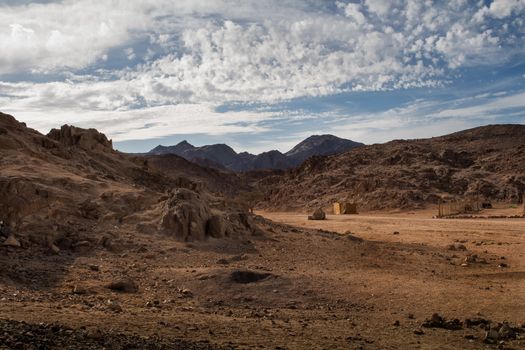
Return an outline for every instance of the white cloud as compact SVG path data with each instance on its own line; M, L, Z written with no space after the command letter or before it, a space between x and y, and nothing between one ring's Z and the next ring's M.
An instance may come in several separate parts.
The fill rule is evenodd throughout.
M497 94L495 98L482 103L477 103L475 106L445 109L429 115L430 118L481 118L488 117L493 118L504 115L508 115L510 109L519 109L522 113L525 108L525 92L520 93L507 96L498 96Z
M399 3L397 2L399 1L385 0L365 0L365 3L369 10L370 11L378 15L383 17L388 15L390 11L392 6L394 6Z
M362 12L361 11L361 7L359 4L353 3L348 3L344 9L345 13L346 16L350 18L354 21L359 25L361 25L365 23L366 19Z
M43 133L47 133L52 128L56 128L64 124L71 124L76 126L88 128L96 125L98 130L104 133L115 141L138 140L160 138L172 135L183 134L195 134L222 135L230 133L260 133L268 130L257 124L263 120L267 120L273 117L272 113L242 111L238 112L221 113L215 112L212 106L185 104L154 107L128 111L98 111L51 109L46 112L11 109L4 110L4 112L11 113L24 122Z
M235 102L274 103L293 98L328 95L348 91L371 91L439 86L447 83L450 73L459 68L477 64L502 63L517 53L525 53L524 24L518 17L525 9L525 0L495 0L489 6L464 0L442 2L391 0L335 1L335 9L322 1L282 0L223 0L205 1L183 0L113 0L107 1L65 0L57 3L0 6L0 40L2 47L0 58L0 104L3 110L14 111L35 121L46 119L50 110L57 116L54 125L67 115L100 123L108 116L119 121L118 126L129 135L119 134L119 138L144 137L175 130L173 127L139 129L140 122L146 123L152 111L161 112L166 123L172 113L184 113L176 106L203 106L206 116L220 118L226 115L211 112L215 106ZM2 75L24 75L24 81L1 83ZM41 74L39 82L31 82L30 72ZM265 114L239 115L256 120ZM514 21L493 21L514 15ZM227 130L224 125L212 123L206 119L206 123ZM106 128L115 135L116 129ZM172 116L173 124L180 121Z
M488 9L488 14L496 18L502 18L510 16L514 11L519 12L525 10L525 0L494 0L490 5Z
M380 143L396 139L424 138L444 135L454 132L481 125L505 122L506 118L513 117L525 123L525 92L507 95L500 92L473 96L469 98L459 98L446 101L431 101L418 100L399 107L392 108L378 113L358 113L354 115L337 117L331 116L335 120L319 132L329 133L367 143ZM474 106L466 106L476 100ZM459 106L454 108L449 106Z

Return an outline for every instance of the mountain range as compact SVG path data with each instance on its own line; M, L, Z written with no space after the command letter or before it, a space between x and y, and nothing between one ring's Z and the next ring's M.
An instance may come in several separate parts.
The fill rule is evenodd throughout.
M159 145L147 153L147 155L157 155L174 154L196 163L207 166L235 171L244 171L266 169L288 169L299 165L310 157L315 156L339 154L364 145L361 143L331 135L313 135L304 140L284 154L276 150L273 150L256 155L246 152L237 153L229 146L225 144L218 144L196 147L192 145L185 140L173 146L165 146Z
M525 125L491 125L470 129L439 137L410 140L396 140L382 144L363 146L341 154L325 157L312 157L297 167L286 172L282 175L264 179L264 185L257 187L267 190L264 207L274 210L302 210L306 208L329 207L333 202L346 200L356 202L360 208L369 209L402 208L420 208L443 201L473 198L489 201L493 200L521 204L525 193Z

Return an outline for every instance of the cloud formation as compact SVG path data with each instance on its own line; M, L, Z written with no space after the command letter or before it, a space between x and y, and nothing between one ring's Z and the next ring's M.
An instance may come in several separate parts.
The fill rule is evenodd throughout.
M255 0L172 1L124 0L69 0L39 3L0 1L0 41L3 45L0 57L0 102L3 109L27 117L43 119L48 110L63 111L77 115L108 113L128 114L130 126L140 113L154 115L162 107L176 112L178 105L202 106L211 111L224 104L273 104L292 99L334 95L352 91L388 91L413 88L433 88L445 86L460 75L464 68L505 63L516 56L525 54L525 0L495 0L489 3L462 0L440 1L376 0L349 1ZM149 134L132 132L127 136L148 137L154 135L151 129ZM175 125L180 117L175 114L171 117Z

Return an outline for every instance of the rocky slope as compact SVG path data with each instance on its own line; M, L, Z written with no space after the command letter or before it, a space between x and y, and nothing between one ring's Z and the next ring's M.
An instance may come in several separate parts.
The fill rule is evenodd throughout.
M159 169L147 163L156 160L129 156L113 150L111 141L93 129L88 130L65 125L44 135L15 120L12 116L0 113L0 219L7 228L0 231L0 242L16 242L23 247L39 247L47 251L74 250L82 241L84 246L96 247L100 239L111 235L115 227L124 228L128 232L151 234L162 233L182 241L203 240L209 238L238 237L255 233L257 229L249 217L239 205L208 190L208 184L219 183L218 175L181 159L177 169L162 175ZM190 176L198 181L192 181L183 175Z
M320 206L329 207L333 201L347 200L356 201L361 208L373 209L392 208L416 208L439 202L440 198L449 199L477 196L481 199L520 202L525 190L525 125L493 125L468 130L437 138L410 140L398 140L382 144L360 147L339 155L311 158L300 166L287 172L284 176L273 176L262 179L258 187L265 190L266 200L260 205L268 209L293 210L305 210Z
M221 169L226 169L234 171L243 171L269 169L288 169L298 165L310 157L317 155L329 155L342 153L356 147L362 146L363 144L349 140L339 138L332 135L315 135L306 139L284 154L278 151L274 150L266 152L256 155L244 152L238 154L230 147L224 144L207 145L200 147L196 147L185 141L173 146L163 146L159 145L147 153L147 155L156 155L175 154L193 162L206 166L210 166Z
M313 156L322 155L331 155L343 153L351 149L365 145L364 144L341 138L331 135L313 135L304 140L297 145L285 154L289 161L294 167L300 164L304 161Z

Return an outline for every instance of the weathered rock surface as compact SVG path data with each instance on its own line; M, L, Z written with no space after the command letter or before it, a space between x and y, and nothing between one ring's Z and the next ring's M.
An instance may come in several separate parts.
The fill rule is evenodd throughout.
M311 220L324 220L326 219L326 215L322 208L319 208L315 210L312 215L308 216L308 219Z

